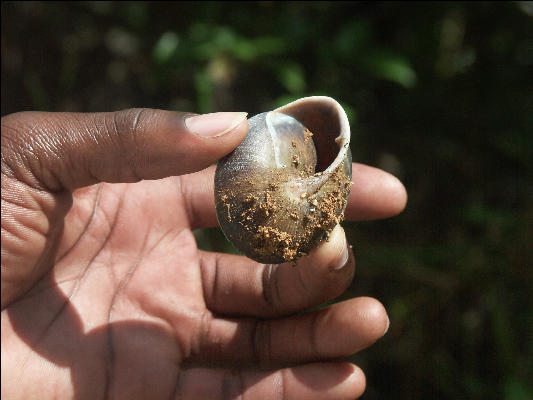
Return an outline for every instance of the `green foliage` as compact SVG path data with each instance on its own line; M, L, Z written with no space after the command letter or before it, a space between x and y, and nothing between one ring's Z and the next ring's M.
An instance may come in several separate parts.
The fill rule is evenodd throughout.
M407 60L400 56L389 52L381 50L369 53L365 59L364 64L367 70L379 78L386 79L408 88L412 88L416 83L417 79L415 71L412 68Z
M176 53L179 42L179 36L174 32L170 31L162 34L156 43L153 48L152 55L155 62L160 65L163 65L169 62L174 54Z
M339 100L346 110L354 133L352 148L355 160L386 169L405 181L410 201L404 214L391 220L344 224L356 253L358 268L354 283L343 298L364 295L380 298L390 313L390 332L376 345L352 358L368 373L367 399L469 398L519 400L533 398L533 270L532 266L533 210L533 26L531 2L411 3L385 2L363 3L291 2L228 3L224 2L158 3L140 2L26 3L2 3L2 114L28 109L59 111L106 111L136 106L156 107L200 112L243 110L253 114L280 106L305 95L329 95ZM236 252L216 228L196 231L197 242L207 250Z

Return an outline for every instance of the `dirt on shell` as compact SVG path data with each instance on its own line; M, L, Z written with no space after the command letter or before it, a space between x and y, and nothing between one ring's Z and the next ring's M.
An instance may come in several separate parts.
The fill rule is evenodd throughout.
M261 262L276 263L294 261L306 254L323 240L328 238L331 231L344 217L344 211L351 185L350 177L346 175L342 164L328 176L323 176L321 172L317 173L301 172L297 174L283 173L278 170L250 176L243 180L235 180L229 189L222 189L218 196L216 207L223 211L225 219L238 226L230 232L230 239L248 256ZM294 181L312 177L323 181L314 191L294 192Z

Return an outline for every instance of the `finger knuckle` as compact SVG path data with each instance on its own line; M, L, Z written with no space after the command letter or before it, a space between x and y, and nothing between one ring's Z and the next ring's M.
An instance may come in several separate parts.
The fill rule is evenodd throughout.
M146 108L134 108L112 113L112 126L108 130L114 133L120 140L123 144L130 148L133 147L137 148L141 145L146 132L146 124L153 116L154 111Z

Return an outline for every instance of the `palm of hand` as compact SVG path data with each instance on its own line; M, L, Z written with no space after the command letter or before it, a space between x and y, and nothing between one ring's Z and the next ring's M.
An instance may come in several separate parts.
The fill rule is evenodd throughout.
M192 230L205 216L195 215L191 209L187 186L182 177L131 184L101 184L76 191L72 208L65 219L65 227L57 248L54 267L27 294L4 310L2 339L5 349L3 357L14 357L24 367L10 373L9 379L21 383L23 398L73 397L78 398L116 397L121 398L218 398L247 392L252 398L266 396L326 392L354 373L352 366L346 363L332 364L336 376L329 380L323 373L320 387L310 387L309 372L315 373L310 363L307 371L296 368L276 369L278 367L348 355L368 345L381 335L371 331L340 346L330 342L333 333L328 331L320 337L316 332L331 324L330 331L338 330L339 324L346 329L345 336L351 336L365 321L337 321L342 309L279 318L342 293L353 274L353 268L319 277L320 283L304 277L291 265L269 266L255 264L243 257L205 253L197 249ZM278 294L283 285L294 286L294 275L307 282L293 289L294 297ZM243 370L257 367L275 368L272 372ZM376 310L367 321L382 317L382 308ZM222 318L221 314L238 316L234 319ZM268 282L276 285L266 294ZM228 277L231 270L240 277Z
M72 389L76 397L118 392L125 397L145 391L155 398L160 394L170 393L176 385L180 364L192 352L202 317L207 311L203 295L198 252L175 178L161 181L148 181L138 184L98 185L75 192L74 204L66 220L66 229L59 244L56 266L23 299L8 308L8 314L15 336L3 331L3 340L15 341L25 349L10 347L10 351L17 351L22 364L53 362L45 381L36 386L41 398L55 395L66 396ZM42 374L32 377L27 369L19 369L19 382L42 378Z

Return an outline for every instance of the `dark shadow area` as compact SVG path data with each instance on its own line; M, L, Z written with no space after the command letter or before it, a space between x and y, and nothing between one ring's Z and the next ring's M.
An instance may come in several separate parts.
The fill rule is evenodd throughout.
M49 276L44 278L47 282L45 301L38 303L30 310L25 306L25 299L10 306L7 313L15 332L32 350L55 366L69 368L75 399L93 399L113 397L117 388L121 389L121 398L168 398L176 390L178 382L178 367L177 362L172 355L161 353L162 344L171 349L177 346L175 338L159 325L145 321L126 320L114 322L100 326L85 332L78 312L65 295L56 286ZM39 293L30 292L30 296L39 296Z

